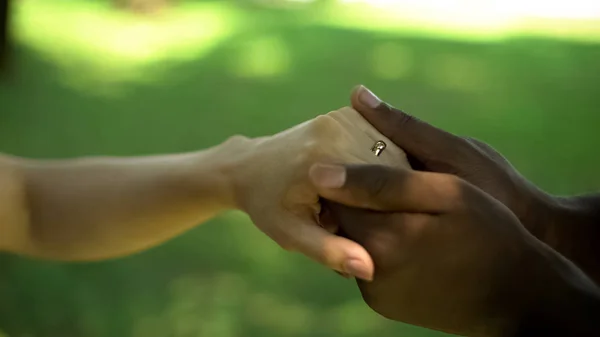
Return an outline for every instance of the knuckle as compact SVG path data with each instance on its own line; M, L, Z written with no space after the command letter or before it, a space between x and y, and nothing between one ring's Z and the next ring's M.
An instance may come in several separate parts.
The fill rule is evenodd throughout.
M400 131L415 124L420 123L420 120L414 116L406 113L402 111L388 106L386 109L390 111L392 125L394 125L395 129Z
M329 152L338 145L341 133L341 127L335 120L335 119L328 115L321 115L312 120L308 129L308 136L304 146L304 151L309 158L314 159L323 159L329 151Z
M362 242L363 245L371 255L380 273L386 273L398 269L404 261L406 251L414 241L418 241L423 234L424 224L426 224L428 217L424 216L420 219L413 214L399 213L388 213L377 219L378 228L370 232L367 239ZM419 220L423 224L418 224Z
M311 129L316 136L322 137L326 136L333 128L334 130L337 123L334 118L328 115L320 115L313 119L313 121L311 124Z
M386 171L379 167L374 167L374 171L370 174L364 175L365 179L367 180L364 185L369 187L371 195L379 198L388 195L391 184L390 178Z
M387 264L388 260L388 257L393 255L397 249L398 245L398 238L395 234L388 231L379 231L371 234L369 239L365 242L364 246L370 253L375 262L377 263L380 268L384 268Z
M430 234L429 228L431 228L432 221L432 217L428 215L421 214L417 213L418 214L404 214L403 217L404 217L403 226L399 230L402 236L402 244L406 246L412 245L418 247L422 246L423 242L422 242L427 236L429 232ZM404 261L396 261L396 263L402 262Z
M306 159L318 160L321 156L324 151L323 146L319 140L317 139L311 139L304 144L302 154L305 158Z
M234 135L227 138L228 139L224 142L231 144L238 144L247 142L251 139L243 135Z
M306 145L301 153L297 155L297 160L301 163L308 165L315 163L327 162L331 160L332 156L330 154L332 151L327 147L317 141L314 141L307 144Z
M397 170L389 167L376 165L363 166L361 170L352 172L352 169L348 170L349 174L348 180L350 185L352 185L351 191L355 196L357 200L364 200L365 205L362 205L363 208L380 207L386 208L392 205L397 195L398 191L402 189L402 185L409 176L410 172L402 170Z

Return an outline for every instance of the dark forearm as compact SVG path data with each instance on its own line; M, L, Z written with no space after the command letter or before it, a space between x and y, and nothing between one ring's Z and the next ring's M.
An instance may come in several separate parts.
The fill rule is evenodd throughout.
M525 277L531 286L528 295L532 295L531 300L524 307L519 317L514 323L512 332L505 335L513 337L526 337L535 336L556 337L579 336L583 337L592 336L600 336L600 289L576 266L571 262L551 249L540 247L540 258L535 261L528 270L529 277Z
M600 319L600 297L596 294L590 293L580 289L578 294L574 294L569 298L565 298L560 302L554 303L552 307L541 307L531 313L523 318L512 337L530 337L534 336L555 337L565 337L574 336L583 337L600 336L600 324L597 323Z
M557 198L553 205L541 216L548 225L541 239L560 253L572 261L598 283L600 283L600 247L599 243L600 235L600 193L566 198Z

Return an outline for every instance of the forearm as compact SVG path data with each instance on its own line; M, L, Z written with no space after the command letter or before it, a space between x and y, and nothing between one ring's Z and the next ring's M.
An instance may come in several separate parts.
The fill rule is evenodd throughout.
M598 322L600 319L600 297L595 294L581 290L576 292L574 291L570 298L566 298L559 302L554 303L552 307L540 307L536 312L531 312L530 316L525 316L511 337L529 337L533 336L556 337L569 337L574 336L585 337L600 336L600 326Z
M2 230L11 240L5 240L6 249L23 254L53 259L76 260L94 260L120 256L136 252L160 243L181 233L227 209L235 208L235 196L226 172L235 154L230 141L213 148L196 153L134 158L89 158L51 162L19 159L12 159L16 180L20 182L13 195L4 197L20 201L13 205L14 210L11 222L3 221Z
M577 265L596 281L600 284L600 247L598 243L600 239L600 194L589 194L580 196L564 198L556 198L548 208L541 212L541 220L548 224L542 238L545 242Z
M530 303L515 322L512 332L505 335L513 337L545 336L549 337L588 336L600 336L600 290L587 276L572 263L548 248L542 259L529 269L530 274L534 274L530 294L535 294L534 300Z

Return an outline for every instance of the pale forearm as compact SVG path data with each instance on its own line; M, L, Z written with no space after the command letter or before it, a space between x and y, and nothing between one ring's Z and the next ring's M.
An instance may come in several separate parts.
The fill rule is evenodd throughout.
M109 258L129 254L156 245L185 231L225 210L235 207L233 191L225 174L228 159L221 154L223 145L197 153L135 158L89 158L59 161L42 161L15 159L12 164L17 170L22 190L19 207L27 215L11 225L4 225L4 230L12 232L15 239L7 244L8 249L18 253L53 259L78 260L89 260Z
M283 248L300 252L333 269L363 278L366 273L355 274L346 268L347 261L361 260L368 274L372 275L373 265L368 252L356 242L334 235L318 225L315 214L320 210L318 193L308 177L309 169L315 162L360 163L381 164L394 167L407 165L404 153L376 130L353 109L343 108L318 117L274 135L253 139L234 137L214 148L195 154L133 159L101 158L49 163L17 159L0 166L0 180L3 166L14 188L11 193L0 187L0 249L52 259L83 260L101 259L133 253L160 243L225 210L234 208L246 212L255 225ZM376 141L385 141L388 145L379 157L370 150Z

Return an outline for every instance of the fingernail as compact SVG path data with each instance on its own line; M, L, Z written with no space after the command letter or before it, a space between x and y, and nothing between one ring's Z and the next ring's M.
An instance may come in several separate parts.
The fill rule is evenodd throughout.
M345 262L344 266L344 270L349 274L353 276L364 280L371 281L372 277L368 268L366 264L360 260L356 259L350 259Z
M361 103L369 107L374 109L380 106L382 102L375 94L365 87L361 86L359 90L359 93L358 98Z
M344 167L335 165L315 164L310 168L309 175L315 185L326 188L338 188L343 186L345 182L346 178L346 171Z

